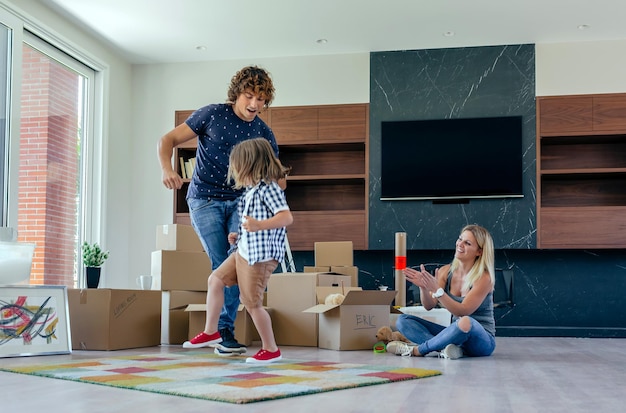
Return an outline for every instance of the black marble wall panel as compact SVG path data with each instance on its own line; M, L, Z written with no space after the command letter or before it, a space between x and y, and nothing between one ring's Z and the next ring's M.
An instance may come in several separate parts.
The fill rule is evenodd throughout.
M623 250L556 250L513 249L496 251L495 263L497 268L510 269L514 271L514 285L513 292L514 306L495 309L497 336L552 336L575 337L626 337L626 319L623 308L623 291L626 280L626 255ZM375 290L382 284L394 289L394 249L382 250L354 251L354 263L359 269L359 286L367 290ZM414 266L423 263L447 263L452 260L454 250L407 250L407 265ZM313 252L294 251L293 255L296 267L300 272L303 267L315 265ZM411 288L407 293L407 301L410 300Z
M370 167L369 208L369 249L394 249L395 232L407 232L407 249L451 249L458 232L467 223L476 223L486 227L492 233L496 249L530 249L536 246L536 212L535 89L535 60L534 45L509 45L502 46L372 53L370 59ZM380 201L381 149L381 121L504 116L523 116L523 198L482 199L472 200L468 203L436 204L431 201Z

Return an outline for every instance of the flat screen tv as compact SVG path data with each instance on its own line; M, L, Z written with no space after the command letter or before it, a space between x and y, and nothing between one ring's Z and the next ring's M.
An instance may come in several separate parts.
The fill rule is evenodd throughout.
M490 198L523 197L522 178L522 116L504 117L443 119L402 121L384 121L381 125L381 200L463 200L473 198Z

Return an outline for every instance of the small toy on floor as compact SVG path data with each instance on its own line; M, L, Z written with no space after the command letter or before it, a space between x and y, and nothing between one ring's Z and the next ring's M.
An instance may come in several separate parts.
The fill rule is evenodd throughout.
M376 353L385 353L386 351L386 344L381 341L379 341L374 345L373 350Z
M392 341L400 341L410 343L411 341L406 338L403 334L397 331L393 331L389 326L384 326L379 328L378 332L376 334L376 339L386 344Z

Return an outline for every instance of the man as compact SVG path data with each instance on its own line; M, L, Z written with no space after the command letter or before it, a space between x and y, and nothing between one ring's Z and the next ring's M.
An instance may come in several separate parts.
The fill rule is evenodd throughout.
M239 220L237 212L238 199L243 190L235 190L227 179L229 154L233 146L244 140L260 137L267 139L278 156L278 148L273 132L257 115L263 109L269 107L273 99L275 90L269 73L256 66L248 66L237 72L230 81L226 103L208 105L197 110L183 123L164 135L158 143L158 156L162 171L162 181L167 189L180 189L183 183L179 174L173 169L171 160L174 147L198 136L196 164L187 194L191 222L212 262L212 270L216 269L229 255L228 233L238 232ZM234 322L239 304L239 287L235 285L224 289L225 302L219 318L218 327L222 340L220 348L215 348L215 353L224 356L246 353L246 347L237 342L234 336ZM281 186L284 190L284 181Z

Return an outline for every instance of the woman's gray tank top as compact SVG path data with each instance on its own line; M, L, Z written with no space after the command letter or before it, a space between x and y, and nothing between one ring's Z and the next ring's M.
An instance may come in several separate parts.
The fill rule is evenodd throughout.
M480 323L487 332L488 332L494 337L496 332L493 305L493 292L490 292L485 298L475 312L469 315L471 317ZM445 292L456 301L460 303L463 301L463 297L460 297L450 294L450 288L452 276L452 272L449 272L447 278ZM452 322L456 321L459 317L452 315Z

